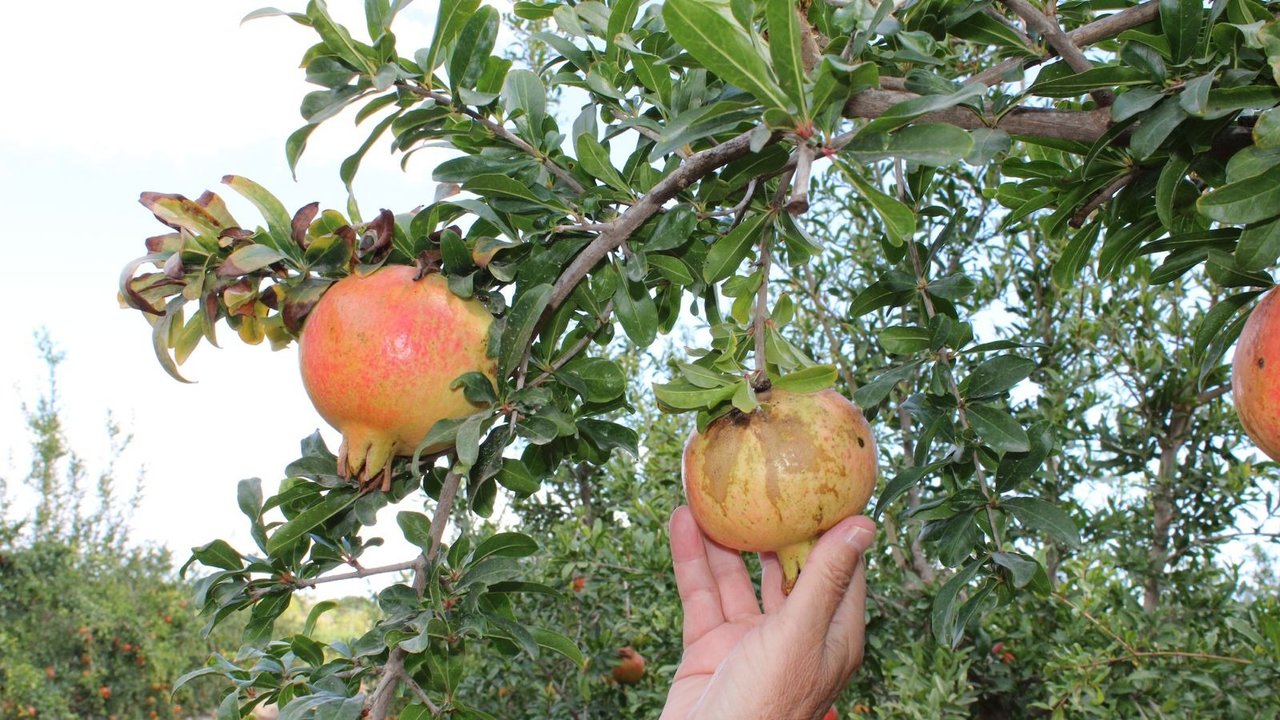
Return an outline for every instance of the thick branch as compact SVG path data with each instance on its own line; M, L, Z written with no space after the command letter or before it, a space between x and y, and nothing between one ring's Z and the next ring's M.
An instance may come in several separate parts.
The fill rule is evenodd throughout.
M999 117L981 116L966 108L952 108L924 116L918 122L946 123L966 129L997 128L1005 130L1012 135L1068 140L1092 144L1108 130L1110 119L1110 110L1072 111L1018 107ZM921 97L913 93L879 89L870 89L857 94L846 104L844 113L847 117L876 118L898 103Z
M548 311L552 311L563 303L586 274L610 252L622 245L642 225L661 210L663 204L694 183L722 166L751 152L751 132L746 132L722 144L692 155L678 168L658 183L638 201L616 219L572 261L556 282L548 306ZM776 142L779 136L775 134L768 142Z
M1038 9L1025 0L1000 0L1011 10L1025 21L1030 29L1041 34L1049 44L1064 60L1074 72L1079 73L1089 70L1094 66L1084 55L1080 48L1064 33L1056 21L1048 17ZM1114 98L1114 94L1107 90L1098 90L1090 93L1101 106L1110 105Z
M1159 13L1158 0L1150 1L1102 18L1065 34L1066 39L1075 47L1086 47L1104 39L1112 38L1127 30L1143 25L1156 19ZM967 80L966 84L981 83L989 86L1003 82L1009 73L1035 66L1055 57L1055 53L1041 58L1012 58L973 76Z

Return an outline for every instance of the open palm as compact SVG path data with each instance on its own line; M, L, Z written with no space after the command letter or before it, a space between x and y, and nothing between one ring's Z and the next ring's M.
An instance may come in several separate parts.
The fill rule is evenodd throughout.
M861 663L865 623L865 567L861 560L874 535L874 524L867 518L850 518L833 527L817 545L791 596L783 595L781 566L772 554L762 555L761 599L757 596L740 554L715 543L702 534L688 509L681 507L671 517L671 541L676 580L684 612L684 652L662 715L663 720L716 720L720 718L740 720L805 720L821 717Z

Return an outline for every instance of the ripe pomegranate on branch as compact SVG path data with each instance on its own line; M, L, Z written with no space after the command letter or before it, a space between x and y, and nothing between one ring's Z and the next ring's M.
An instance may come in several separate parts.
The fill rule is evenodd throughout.
M223 181L258 205L268 219L268 228L251 231L240 226L217 195L208 191L194 201L179 195L144 193L140 202L176 232L147 240L149 254L128 264L121 279L121 302L144 312L152 324L157 357L173 377L185 381L176 369L203 338L215 342L215 325L223 319L249 344L269 338L276 349L298 339L302 384L320 415L343 435L337 466L339 476L358 479L362 489L390 490L392 462L396 456L439 453L453 446L448 439L422 444L437 421L462 419L482 409L457 380L466 376L491 388L498 370L490 351L493 316L484 304L496 302L475 287L474 275L490 270L503 244L487 239L483 247L466 249L455 227L427 233L407 227L419 216L397 218L385 209L369 224L352 224L334 210L320 213L314 203L299 210L286 224L281 203L252 181L230 175ZM184 322L184 305L194 300L199 308ZM420 215L433 225L443 222L437 213L425 212ZM446 264L459 273L448 279L437 272ZM136 274L147 263L160 267L160 272Z

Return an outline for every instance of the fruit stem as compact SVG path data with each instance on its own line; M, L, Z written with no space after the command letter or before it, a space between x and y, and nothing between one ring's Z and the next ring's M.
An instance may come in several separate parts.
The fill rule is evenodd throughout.
M801 570L810 553L816 544L816 540L810 539L784 547L777 551L777 555L783 570L783 594L790 594L795 585Z
M760 266L761 280L758 292L753 331L755 344L754 349L756 368L752 383L753 389L762 390L769 386L767 367L766 341L768 325L768 285L771 266L771 254L770 249L771 233L764 232L760 244Z

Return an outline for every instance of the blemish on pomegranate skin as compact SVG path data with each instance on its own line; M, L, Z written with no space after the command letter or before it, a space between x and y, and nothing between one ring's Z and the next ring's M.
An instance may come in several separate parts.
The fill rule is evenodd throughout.
M1262 370L1265 366L1265 358L1261 357L1260 356L1257 360L1257 367Z
M860 436L857 437L857 442L860 448L865 448L865 443L864 439Z

